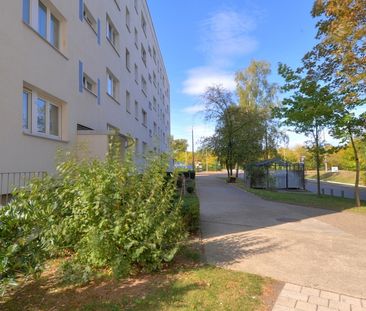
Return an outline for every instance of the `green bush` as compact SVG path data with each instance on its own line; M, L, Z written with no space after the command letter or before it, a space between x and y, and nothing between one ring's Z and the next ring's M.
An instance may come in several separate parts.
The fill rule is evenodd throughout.
M127 160L123 163L112 153L105 161L81 161L71 158L57 166L57 177L47 177L41 180L35 180L25 189L15 192L15 199L8 205L0 210L0 289L12 284L19 273L26 275L37 275L41 272L44 261L53 256L72 254L71 261L64 271L73 271L73 267L77 266L78 272L81 276L89 275L89 269L110 268L115 275L120 276L128 274L132 265L147 271L159 269L163 263L172 260L178 249L179 242L185 238L185 231L182 219L182 201L176 200L175 177L168 181L165 177L166 165L162 164L161 158L150 161L144 172L139 174L131 160Z
M194 180L187 180L186 183L186 188L187 192L191 194L195 192L195 184Z
M190 233L195 233L199 230L200 224L200 210L198 197L194 194L188 194L184 196L183 200L183 204L182 213L185 226Z

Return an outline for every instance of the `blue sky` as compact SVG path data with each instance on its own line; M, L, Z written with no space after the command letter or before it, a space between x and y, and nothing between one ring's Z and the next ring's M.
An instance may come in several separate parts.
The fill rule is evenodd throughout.
M213 126L204 122L201 115L196 112L203 108L200 104L200 95L207 86L214 84L222 84L230 90L234 87L234 73L248 66L251 60L265 60L271 63L273 72L270 78L272 82L282 82L277 75L277 63L282 62L294 67L298 66L304 54L311 49L315 42L315 21L310 14L313 0L232 0L225 1L213 0L191 0L179 1L149 0L149 5L169 77L171 89L171 117L172 135L176 138L183 138L190 139L192 124L195 131L195 142L197 146L200 137L212 134ZM290 146L304 141L304 136L290 134Z

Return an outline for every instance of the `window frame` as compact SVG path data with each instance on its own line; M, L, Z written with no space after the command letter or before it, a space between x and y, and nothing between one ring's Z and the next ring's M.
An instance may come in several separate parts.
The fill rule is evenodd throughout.
M119 81L113 73L108 69L107 70L107 92L106 90L107 95L114 99L118 104L119 85ZM111 87L112 95L109 91L109 81L113 82L112 83L112 89Z

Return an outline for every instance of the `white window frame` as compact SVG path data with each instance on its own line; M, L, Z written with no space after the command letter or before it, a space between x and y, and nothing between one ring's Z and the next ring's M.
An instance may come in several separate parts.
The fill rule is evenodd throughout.
M131 15L129 10L127 6L126 5L125 12L126 26L129 32L131 32L130 28L131 22L131 18L130 14Z
M107 70L107 88L106 92L108 96L112 97L114 100L118 101L119 86L119 82L118 80L112 72L108 69ZM109 82L110 80L112 84L111 89L109 89Z
M116 27L115 28L114 24L109 16L107 14L106 21L106 37L107 39L113 47L117 50L118 43L119 38L119 34Z
M130 92L126 90L126 111L129 113L131 113L131 96Z
M23 132L29 134L42 137L56 139L62 139L62 123L63 105L52 100L42 92L39 92L33 89L24 86L22 94L26 93L30 96L30 100L28 106L28 128L23 127ZM37 120L38 115L37 112L37 105L39 99L45 103L45 131L43 132L38 131L38 125ZM57 107L58 111L57 118L57 135L51 134L51 124L50 111L52 106ZM23 110L22 115L23 117Z
M126 68L130 73L131 71L131 67L130 69L131 65L130 67L131 63L131 55L128 49L126 48L125 52L125 56Z
M96 35L97 35L97 22L95 18L94 17L91 12L85 4L84 2L83 17L86 22L91 28Z
M89 76L84 72L83 75L83 86L85 90L91 93L96 96L96 91L97 85L95 81ZM91 88L89 87L90 85L91 87Z

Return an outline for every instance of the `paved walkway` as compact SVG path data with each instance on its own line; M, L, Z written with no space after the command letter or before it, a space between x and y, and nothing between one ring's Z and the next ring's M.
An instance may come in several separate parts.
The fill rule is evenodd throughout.
M297 310L308 311L330 311L334 310L347 311L366 311L366 300L346 295L341 295L337 293L301 286L289 283L286 283L279 296L273 309L273 311L293 311Z
M366 299L366 216L348 213L337 213L325 210L265 201L232 185L227 184L216 176L203 174L197 178L197 183L201 206L201 212L202 232L206 258L209 263L231 269L244 271L274 278L278 280L311 288L329 291Z

